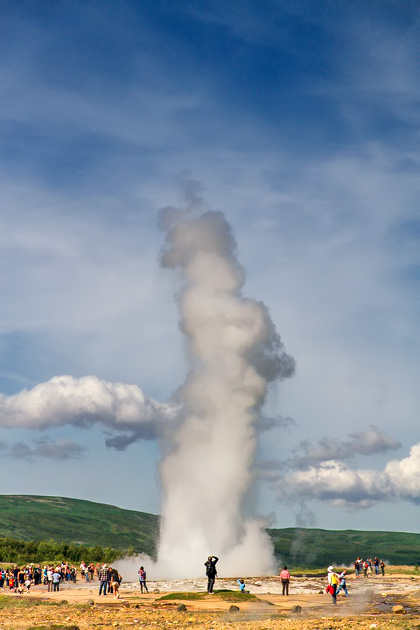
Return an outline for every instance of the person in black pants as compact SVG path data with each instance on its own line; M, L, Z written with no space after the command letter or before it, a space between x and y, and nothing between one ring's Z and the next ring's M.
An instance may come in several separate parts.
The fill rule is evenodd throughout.
M217 575L216 564L218 562L218 558L215 556L209 556L207 561L204 564L206 568L206 573L208 580L207 591L209 594L213 594L213 590L215 579Z

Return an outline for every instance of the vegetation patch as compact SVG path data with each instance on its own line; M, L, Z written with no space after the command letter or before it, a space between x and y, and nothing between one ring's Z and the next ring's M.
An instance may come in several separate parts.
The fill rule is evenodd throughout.
M4 595L0 595L0 610L6 608L21 609L25 609L39 606L43 605L52 606L58 606L61 604L59 602L37 598L26 597L25 595L21 596L12 597Z
M207 594L202 592L179 592L177 593L170 593L159 598L159 602L161 600L202 600L206 598Z
M228 590L215 590L213 595L217 596L224 601L231 602L259 601L255 595L248 593L241 593L240 591ZM179 592L177 593L170 593L159 598L159 600L186 600L195 601L206 599L209 595L204 592Z

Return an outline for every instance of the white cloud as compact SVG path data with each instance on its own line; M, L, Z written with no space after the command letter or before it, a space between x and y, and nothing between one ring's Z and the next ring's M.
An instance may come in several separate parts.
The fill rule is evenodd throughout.
M46 429L68 424L83 427L99 424L109 430L124 434L123 440L126 445L138 439L155 439L161 435L167 423L176 418L177 407L167 404L161 404L154 400L145 396L138 386L119 383L110 383L93 376L78 378L63 375L54 377L49 381L10 396L0 394L0 428L13 428ZM121 448L121 443L116 439L108 438L109 445ZM38 455L50 450L49 445L39 445ZM70 444L62 443L61 448L66 449Z
M278 486L279 495L284 499L294 502L316 500L328 503L337 507L343 507L347 509L357 509L370 507L378 502L401 501L420 502L420 442L411 448L409 456L403 459L390 461L381 472L370 469L358 469L354 470L342 463L334 461L324 462L318 466L312 466L306 470L286 474Z

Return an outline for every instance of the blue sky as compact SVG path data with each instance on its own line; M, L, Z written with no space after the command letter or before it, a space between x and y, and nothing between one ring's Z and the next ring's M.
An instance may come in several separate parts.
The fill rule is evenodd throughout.
M73 426L56 407L47 424L12 397L61 375L137 386L148 396L164 404L186 376L188 363L173 296L178 286L176 278L158 266L158 255L164 240L156 221L160 207L181 203L183 180L199 181L205 207L223 211L234 230L247 279L244 294L263 301L297 366L296 375L271 391L266 414L292 419L262 436L257 461L258 494L253 507L281 527L301 523L321 527L420 530L419 378L420 374L420 249L419 172L420 72L419 68L420 14L418 2L363 3L258 1L173 3L156 0L139 2L2 2L0 133L0 283L2 299L0 313L0 454L5 462L23 461L22 474L2 481L1 492L74 496L156 513L160 510L157 436L148 435L120 451L105 446L108 428L95 421ZM96 464L104 458L119 469L120 483L104 485ZM10 423L8 409L13 403L21 409Z

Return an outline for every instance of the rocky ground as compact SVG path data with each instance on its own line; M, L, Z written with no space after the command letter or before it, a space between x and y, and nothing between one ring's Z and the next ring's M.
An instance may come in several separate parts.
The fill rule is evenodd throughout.
M0 597L0 630L36 629L41 630L83 630L113 627L126 628L184 628L199 627L205 630L223 630L237 625L238 630L286 628L290 630L320 630L364 628L369 630L406 629L420 629L420 578L393 574L383 577L348 579L349 598L339 595L337 607L332 605L330 596L325 593L325 578L292 578L290 597L282 597L278 578L246 579L247 590L257 598L244 597L238 592L236 580L217 579L215 595L205 595L205 579L149 583L149 594L141 595L137 584L122 584L120 600L110 595L98 597L98 582L62 586L60 593L48 593L44 586L33 588L30 594L19 595L5 591ZM170 593L176 593L175 599L161 599ZM234 594L223 592L227 590L236 590ZM183 603L185 610L177 610Z

